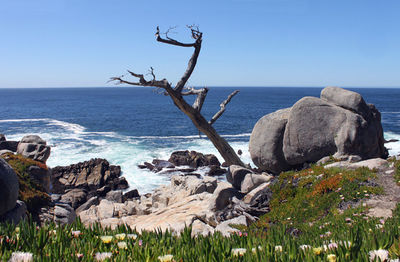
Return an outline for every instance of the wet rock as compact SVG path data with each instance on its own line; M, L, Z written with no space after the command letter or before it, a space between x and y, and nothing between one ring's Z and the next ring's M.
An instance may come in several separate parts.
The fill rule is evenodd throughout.
M183 166L181 165L190 166L196 168L203 166L216 165L220 166L220 162L218 160L214 155L210 154L204 155L201 153L195 151L191 151L185 150L187 151L177 151L172 153L168 161L176 166Z
M154 164L155 169L158 171L162 170L164 168L175 168L175 164L174 166L171 162L165 160L155 159L152 162L152 164Z

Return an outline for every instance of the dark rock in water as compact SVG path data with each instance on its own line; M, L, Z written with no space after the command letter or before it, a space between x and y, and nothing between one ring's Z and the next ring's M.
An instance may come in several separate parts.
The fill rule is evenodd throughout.
M12 152L16 152L17 150L17 149L19 142L17 141L7 141L3 140L5 141L0 141L0 150L8 150Z
M150 163L146 162L144 162L144 166L151 171L153 171L155 168L155 166Z
M162 175L166 174L166 175L174 173L181 172L185 174L191 174L189 173L193 172L197 170L193 168L176 168L172 169L169 169L158 172L157 174L162 174Z
M157 170L158 171L162 170L164 168L175 168L175 164L174 166L171 162L165 160L155 159L152 162L153 165L154 163L154 166Z
M176 166L180 166L185 165L197 168L201 166L217 165L220 166L220 162L218 160L214 155L210 154L204 155L195 151L191 151L185 150L187 151L177 151L172 153L168 161L175 165Z
M124 194L123 194L122 198L122 202L124 202L128 200L132 200L133 199L138 198L140 197L139 193L137 189L134 189L129 191Z
M112 189L115 190L125 189L129 188L129 185L125 177L118 177L113 180L113 185Z
M68 166L58 166L52 169L52 174L51 178L52 186L52 193L63 194L68 189L81 188L87 190L88 192L97 190L106 185L110 186L112 188L116 188L119 186L114 183L121 183L126 184L126 180L118 179L121 174L120 167L111 165L104 159L91 159L91 160Z
M335 87L327 87L321 91L321 98L309 97L304 97L294 104L292 108L281 110L265 116L258 121L254 128L250 139L249 150L254 163L262 170L278 174L282 171L309 163L315 162L326 156L333 155L337 157L348 155L358 155L365 159L380 157L385 158L389 155L384 145L383 130L381 124L380 112L371 104L366 104L360 94L350 91Z
M22 155L25 157L38 161L45 163L50 155L50 152L51 148L50 147L46 145L46 141L40 138L39 136L35 135L30 135L23 137L19 143L17 149L17 153Z
M226 168L229 167L229 166L230 165L225 162L224 161L221 165L221 166Z
M140 169L145 169L148 167L144 164L140 164L136 166Z
M5 141L6 141L6 139L4 135L5 134L0 134L0 142Z
M19 184L17 175L11 167L4 159L0 158L0 215L2 215L14 208L16 204L18 198L19 188Z
M209 176L219 176L224 175L227 171L224 169L220 168L220 166L216 165L212 165L211 164L210 169L207 174Z

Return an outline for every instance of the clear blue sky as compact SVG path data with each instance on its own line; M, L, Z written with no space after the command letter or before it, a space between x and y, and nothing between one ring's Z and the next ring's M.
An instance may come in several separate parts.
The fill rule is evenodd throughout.
M127 68L139 72L146 72L150 66L154 67L158 78L166 78L175 84L186 68L192 49L169 46L155 41L154 32L158 24L163 31L170 26L179 26L174 37L181 40L189 40L185 24L198 24L204 33L203 45L197 66L189 82L192 86L322 86L331 85L361 87L400 87L400 0L230 0L198 1L148 0L144 1L118 0L0 0L0 87L60 87L105 86L109 77L123 74Z

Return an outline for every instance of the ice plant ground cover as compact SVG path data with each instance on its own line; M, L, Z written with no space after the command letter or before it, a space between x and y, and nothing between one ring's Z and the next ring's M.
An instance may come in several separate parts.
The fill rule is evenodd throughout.
M400 205L393 213L393 217L388 219L370 218L365 215L366 208L362 204L363 200L373 195L382 193L382 189L374 181L375 174L367 169L359 169L355 171L345 171L338 169L325 170L321 167L315 166L302 171L282 173L272 188L271 212L260 218L258 222L247 228L240 228L243 233L225 237L217 233L206 237L201 236L191 237L191 228L186 228L178 237L170 232L144 232L140 234L129 228L122 226L114 230L101 228L98 224L86 229L78 219L73 225L61 226L51 224L39 227L33 221L24 221L18 225L0 224L0 261L8 261L17 252L31 253L34 261L94 261L98 260L109 261L368 261L382 257L395 261L400 255Z

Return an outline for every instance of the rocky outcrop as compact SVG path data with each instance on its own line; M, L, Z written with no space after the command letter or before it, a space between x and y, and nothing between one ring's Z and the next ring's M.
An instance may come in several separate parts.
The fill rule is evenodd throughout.
M58 166L52 169L52 174L51 179L52 187L51 192L53 193L52 206L43 212L43 221L52 220L62 223L70 223L76 217L75 213L79 213L88 210L91 206L99 204L102 199L106 199L116 203L120 203L139 197L137 190L132 190L123 195L122 189L128 189L128 184L124 177L121 177L121 168L118 166L110 165L108 161L104 159L91 159L91 160L68 166Z
M166 160L155 159L151 162L153 163L145 162L137 167L144 169L148 169L161 175L166 175L170 176L179 174L190 175L194 175L199 176L198 172L199 173L205 173L206 176L220 176L226 174L226 169L222 168L220 163L216 156L211 154L204 154L194 151L176 151L172 153L168 161Z
M20 142L16 141L7 141L5 135L1 134L0 135L0 155L7 152L15 152L17 151L18 143Z
M258 121L253 130L250 140L249 149L253 161L260 169L276 174L294 167L301 166L305 163L315 162L326 156L333 155L337 157L347 155L357 155L364 159L379 157L386 158L388 154L384 144L383 133L379 111L372 105L368 105L358 93L335 87L327 87L321 91L321 98L305 97L296 102L292 108L281 110L265 116Z
M168 229L177 233L183 230L185 226L192 226L193 230L193 234L201 234L205 235L216 231L220 231L228 234L235 231L226 223L218 227L222 223L227 220L242 216L241 223L245 220L245 223L256 219L246 212L246 204L240 201L244 195L234 188L230 183L218 181L212 177L199 178L195 176L178 176L176 175L171 177L171 184L167 186L162 186L149 195L143 196L139 199L135 199L119 203L104 199L97 205L93 205L89 208L80 212L79 215L82 222L87 225L98 222L103 226L109 226L113 228L121 224L125 224L139 231L145 230L152 231L160 229L164 231ZM233 208L235 212L226 214L227 210ZM235 204L242 207L234 209Z
M39 136L35 135L29 135L24 137L23 137L19 143L16 151L17 153L22 155L27 158L28 158L45 163L49 157L50 155L50 147L46 145L46 141L40 138Z
M128 188L128 185L124 177L121 177L121 170L120 166L110 165L108 161L104 159L91 159L91 160L68 166L58 166L53 168L51 180L52 184L52 192L58 194L64 194L67 190L74 189L82 189L87 191L89 198L103 192L104 194L111 190L124 189ZM102 187L109 187L109 190L105 193L106 189Z
M16 204L18 198L19 186L18 178L16 174L12 168L8 164L4 159L0 158L0 216L3 215L14 208Z

